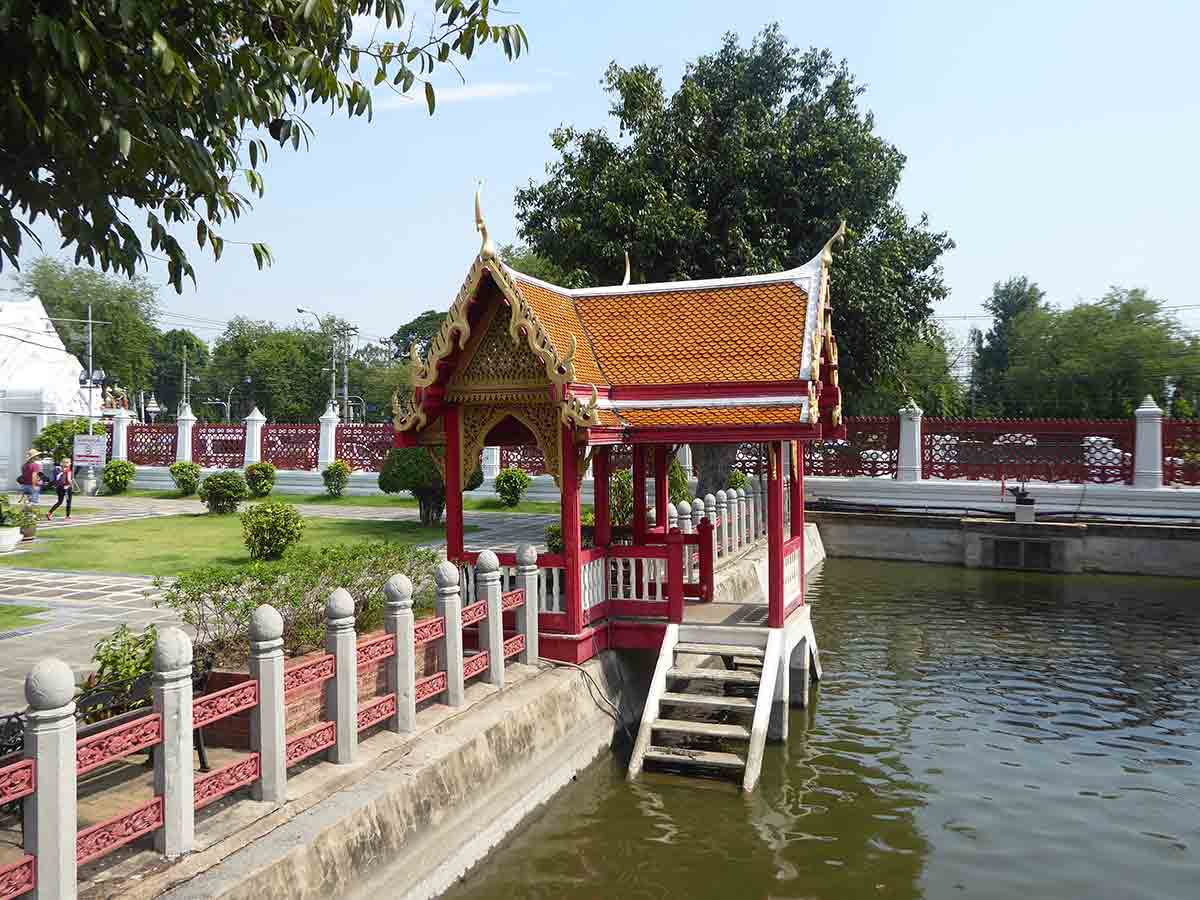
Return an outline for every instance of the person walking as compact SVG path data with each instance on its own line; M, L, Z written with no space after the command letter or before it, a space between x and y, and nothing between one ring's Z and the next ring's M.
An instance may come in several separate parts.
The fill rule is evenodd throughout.
M22 467L19 482L21 486L21 493L28 499L30 503L35 505L39 503L43 477L40 465L37 461L38 451L32 448L27 452L25 462Z
M65 502L65 519L70 520L74 483L73 478L72 459L66 458L54 468L54 485L57 495L57 501L49 510L46 517L49 522L55 511Z

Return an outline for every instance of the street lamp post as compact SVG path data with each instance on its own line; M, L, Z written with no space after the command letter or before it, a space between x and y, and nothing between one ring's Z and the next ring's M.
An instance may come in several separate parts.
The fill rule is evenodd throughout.
M78 381L81 388L86 387L88 394L88 435L94 434L95 405L94 394L95 389L103 386L106 376L104 369L91 369L92 361L90 339L89 342L89 369L81 370ZM91 492L95 483L94 465L89 465L87 478L85 482L85 492Z

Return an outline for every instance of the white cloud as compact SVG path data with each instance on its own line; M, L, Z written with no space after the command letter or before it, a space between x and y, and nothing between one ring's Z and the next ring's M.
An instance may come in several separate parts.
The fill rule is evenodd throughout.
M449 104L482 100L500 99L549 92L552 86L547 82L480 82L436 89L436 102L438 107ZM375 103L373 109L377 112L414 107L422 109L426 109L423 91L414 91L406 95L392 95Z

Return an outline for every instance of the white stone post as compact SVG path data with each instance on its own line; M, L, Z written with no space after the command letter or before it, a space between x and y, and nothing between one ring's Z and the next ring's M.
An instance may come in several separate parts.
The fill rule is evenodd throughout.
M177 421L177 442L176 461L192 462L192 434L196 418L191 409L189 404L185 403L181 405Z
M714 494L708 493L704 499L704 506L707 517L710 523L716 525L719 511L717 501ZM720 527L714 527L712 531L713 553L713 564L715 565L719 554L720 536Z
M113 430L111 458L115 460L126 460L128 456L128 429L131 419L129 411L119 407L113 417Z
M704 500L696 496L691 503L691 529L693 533L700 534L700 524L704 517L705 511ZM700 580L700 549L698 543L694 557L694 573L696 582Z
M279 804L286 802L287 778L284 683L283 622L281 614L272 606L264 604L256 608L252 614L249 629L250 647L249 670L251 678L258 683L258 702L250 715L250 748L260 756L260 778L252 786L252 799Z
M163 799L163 826L154 833L155 848L170 860L193 850L194 840L194 808L192 646L190 638L179 627L168 627L159 632L153 654L152 692L154 709L162 718L162 741L153 755L155 793Z
M23 800L24 851L35 857L36 887L31 895L38 900L74 900L77 896L76 876L77 792L76 731L73 672L67 664L55 658L45 658L36 663L25 679L24 692L29 705L24 722L24 758L35 760L36 791Z
M690 501L684 499L676 507L676 522L682 534L688 534L692 532L691 506ZM692 547L686 543L683 547L683 579L688 582L692 582Z
M461 612L462 607L459 582L459 572L457 567L449 561L442 561L435 572L437 614L445 619L445 636L443 640L443 650L439 664L447 673L446 703L451 706L462 706L464 701L463 650Z
M335 657L335 677L326 682L326 706L331 719L336 723L336 743L328 752L328 761L339 764L348 764L353 762L357 744L358 681L356 636L354 626L354 599L345 588L336 588L329 597L326 608L326 651Z
M718 551L721 556L727 554L731 551L728 495L725 490L719 490L716 495L716 504L721 521L719 529Z
M921 448L922 442L922 429L921 422L924 411L910 398L907 404L898 411L900 430L896 480L912 482L920 481L922 477Z
M517 658L518 662L526 664L535 664L539 655L538 627L539 597L540 586L537 562L537 552L533 545L525 543L518 546L516 553L516 587L525 591L525 603L517 609L515 615L517 632L525 635L525 648Z
M486 483L493 481L500 471L500 456L501 452L499 447L485 447L482 456L482 473Z
M395 653L387 662L389 687L396 695L396 715L389 724L391 730L401 733L413 733L416 728L414 616L412 610L413 587L410 579L402 573L397 573L390 578L385 586L385 600L384 623L386 632L392 635L395 643Z
M690 480L693 476L693 466L691 448L689 444L681 444L676 451L676 457L679 461L682 469L686 478Z
M262 431L266 421L265 416L256 405L249 415L244 418L245 432L244 467L260 462L262 458L261 451Z
M752 543L753 539L749 525L748 518L749 507L748 502L747 493L744 488L737 488L739 516L738 518L739 540L739 544L745 546Z
M758 536L757 517L758 513L757 494L757 478L749 477L747 483L746 499L747 503L747 523L748 539L751 544L756 543Z
M318 470L322 470L332 463L336 457L336 433L340 419L336 403L331 401L326 411L319 419L320 427L318 457Z
M499 562L495 553L485 549L478 555L475 566L475 580L478 599L486 602L486 618L479 624L479 639L480 649L488 653L488 667L485 680L499 688L504 686L503 625L500 598L501 592Z
M767 503L767 487L765 478L757 478L754 482L755 486L756 502L756 508L758 517L757 528L758 536L765 536L767 529L767 520L768 516Z
M1136 423L1134 475L1133 486L1140 489L1153 489L1163 487L1163 465L1162 432L1163 413L1149 393L1135 411Z
M674 503L668 502L666 507L667 529L669 531L678 526L678 519L679 519L677 507Z

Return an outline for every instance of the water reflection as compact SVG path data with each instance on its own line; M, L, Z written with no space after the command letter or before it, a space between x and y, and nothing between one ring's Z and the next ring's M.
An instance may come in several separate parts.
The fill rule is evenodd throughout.
M457 898L572 897L997 897L1195 898L1200 878L1200 584L1195 582L1001 573L915 565L832 560L818 579L814 610L827 678L810 709L793 711L788 745L769 745L758 790L747 798L730 785L647 774L635 784L625 783L621 759L594 765L450 895Z

